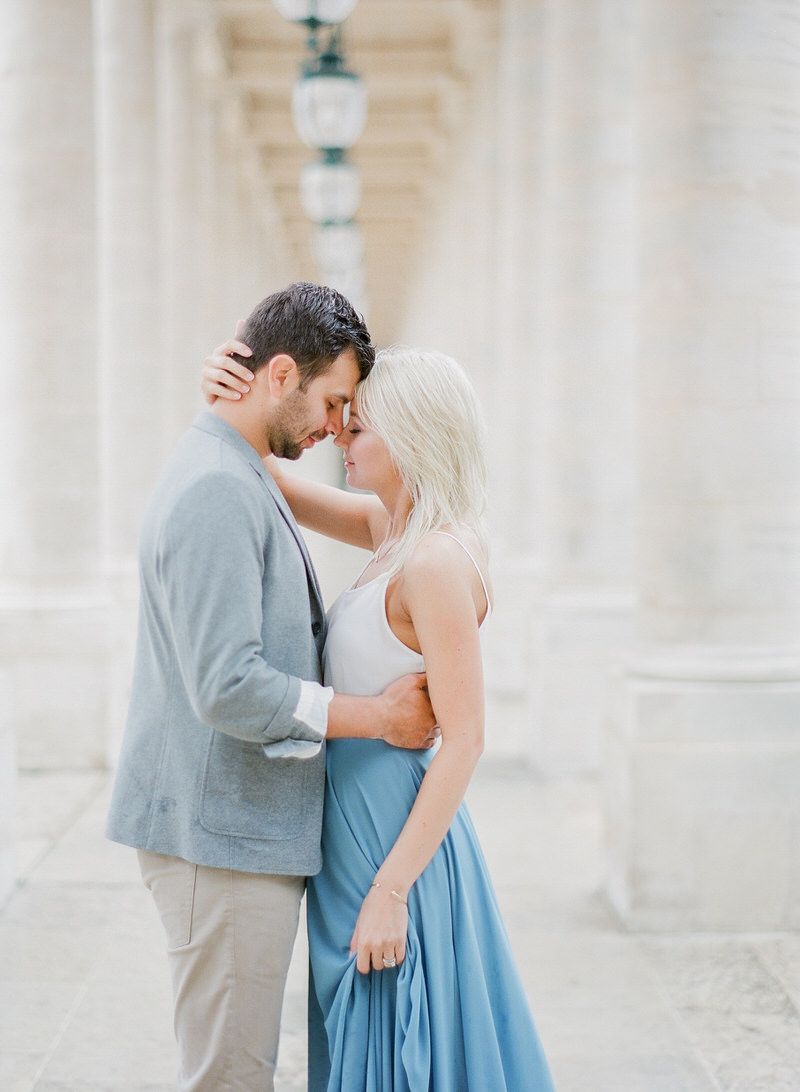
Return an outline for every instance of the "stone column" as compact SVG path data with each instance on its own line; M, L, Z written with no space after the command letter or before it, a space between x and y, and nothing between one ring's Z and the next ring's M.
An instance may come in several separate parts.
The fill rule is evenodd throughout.
M528 472L536 478L542 560L542 593L534 614L534 674L531 688L536 764L550 775L598 770L602 725L607 703L608 671L631 639L633 520L635 474L633 408L636 283L636 188L633 89L636 5L620 0L549 0L545 27L542 216L539 290L537 424Z
M13 889L16 877L15 827L16 815L16 785L17 779L16 756L15 720L12 698L11 672L0 668L0 910Z
M202 178L206 157L217 153L207 142L209 131L205 115L208 102L196 67L201 10L186 0L156 0L156 59L160 264L161 300L161 350L165 369L162 405L165 436L169 447L191 422L202 402L198 382L200 362L210 347L204 334L205 260L204 232L209 229L203 218Z
M646 50L641 68L642 256L643 300L639 374L641 488L638 543L638 626L641 649L621 685L609 746L608 818L612 855L611 898L625 921L635 928L770 930L797 928L800 920L800 428L800 24L786 4L764 0L750 3L650 0L644 5Z
M6 520L0 560L2 651L14 697L19 757L25 767L102 765L107 717L106 648L107 596L102 582L99 549L99 457L97 436L96 259L91 7L89 1L34 0L5 6L0 48L0 143L3 165L0 200L0 324L3 330L2 385L5 410L0 439L0 507Z
M160 465L164 447L157 407L169 362L159 356L159 268L158 251L154 0L140 0L133 7L125 0L94 0L97 131L98 286L102 459L102 547L108 569L132 566L142 509Z
M531 721L532 627L541 569L539 513L530 456L540 417L536 396L540 364L537 324L542 270L539 259L542 218L540 199L544 3L527 0L507 0L501 5L496 66L496 100L486 124L494 145L493 207L481 212L495 223L488 323L492 342L485 365L490 380L489 421L489 449L491 464L491 522L496 613L485 639L489 753L516 761L537 760Z
M132 667L137 596L136 545L142 512L164 456L164 422L159 408L170 367L169 357L162 356L160 342L159 240L157 214L157 188L154 0L144 0L132 6L125 0L97 0L93 5L97 167L99 408L101 496L101 547L103 568L114 602L114 619L109 631L112 660L109 753L114 756L125 718Z

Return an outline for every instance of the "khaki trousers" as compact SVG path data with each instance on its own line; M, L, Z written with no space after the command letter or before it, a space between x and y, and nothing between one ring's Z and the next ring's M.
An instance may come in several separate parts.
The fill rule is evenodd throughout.
M165 929L174 1000L174 1025L179 1051L178 1088L184 1092L272 1092L285 983L296 933L305 878L240 872L191 864L182 859L139 850L139 861L144 883L151 892Z

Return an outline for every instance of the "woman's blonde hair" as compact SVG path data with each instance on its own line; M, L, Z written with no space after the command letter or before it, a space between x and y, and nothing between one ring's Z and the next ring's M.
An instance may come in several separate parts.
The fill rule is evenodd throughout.
M473 529L486 549L485 519L486 493L485 425L477 395L464 369L453 359L441 353L397 345L378 352L373 369L357 388L358 413L365 425L379 434L414 504L401 539L387 552L393 572L400 569L424 535L444 527Z

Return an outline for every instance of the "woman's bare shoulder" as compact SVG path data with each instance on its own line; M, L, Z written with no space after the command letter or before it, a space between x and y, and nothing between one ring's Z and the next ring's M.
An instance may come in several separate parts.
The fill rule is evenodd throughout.
M418 543L403 566L402 582L409 590L441 594L447 588L468 588L473 592L477 589L482 595L481 574L485 576L487 565L484 548L475 532L459 529L458 532L431 532Z

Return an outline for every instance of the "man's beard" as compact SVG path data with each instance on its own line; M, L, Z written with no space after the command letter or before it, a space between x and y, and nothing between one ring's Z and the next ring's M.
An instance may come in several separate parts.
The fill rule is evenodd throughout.
M291 460L298 460L303 452L302 443L308 438L308 434L304 435L304 431L307 427L306 396L301 390L295 389L275 408L268 427L268 442L271 453L280 458Z

